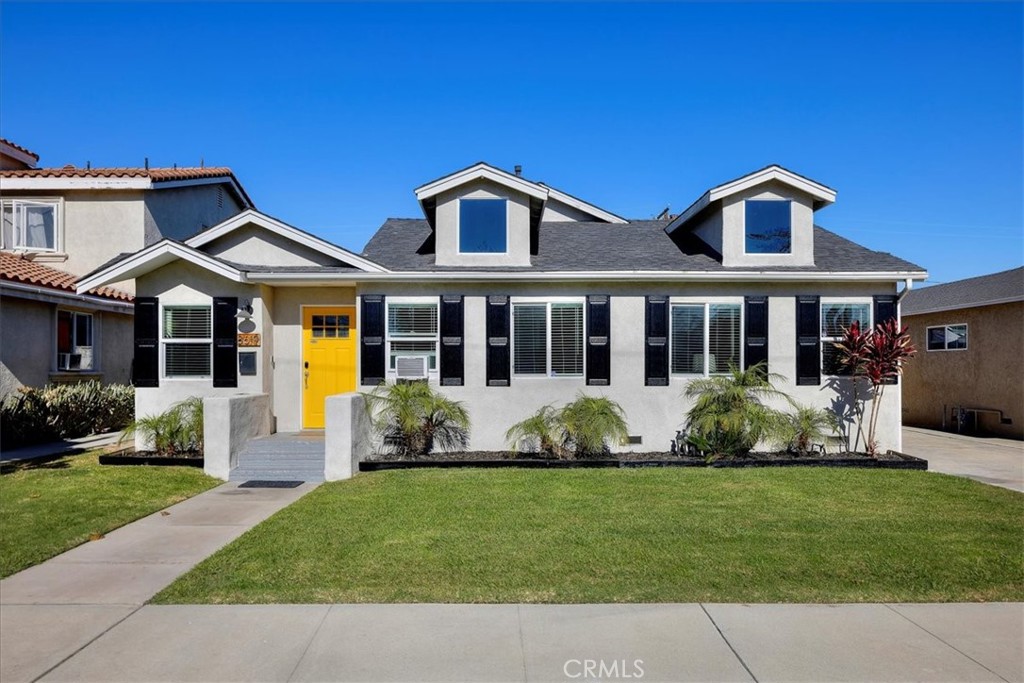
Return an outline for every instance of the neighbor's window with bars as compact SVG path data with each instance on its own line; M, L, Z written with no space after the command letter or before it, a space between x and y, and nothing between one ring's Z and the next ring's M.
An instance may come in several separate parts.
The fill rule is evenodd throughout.
M967 324L949 325L927 327L927 351L955 350L966 350L968 346L968 328Z
M58 238L59 200L3 200L2 205L2 229L0 229L0 249L52 252L58 249Z
M164 367L164 377L202 378L211 376L212 358L212 330L210 306L164 306L163 311L163 329L162 336Z
M844 329L849 329L855 321L863 332L871 330L871 304L866 302L821 302L821 339L822 371L824 375L834 376L849 375L851 371L841 366L839 359L839 353L834 344L842 340Z
M516 375L551 376L582 376L584 371L583 308L582 301L566 302L513 302L513 370Z
M428 360L428 368L432 371L437 369L438 319L438 305L436 300L429 302L393 302L388 300L388 324L389 368L394 370L396 366L396 358L400 356L425 356Z
M670 355L671 373L681 375L700 375L721 374L729 371L730 366L741 367L741 305L728 303L688 303L671 305L671 324Z

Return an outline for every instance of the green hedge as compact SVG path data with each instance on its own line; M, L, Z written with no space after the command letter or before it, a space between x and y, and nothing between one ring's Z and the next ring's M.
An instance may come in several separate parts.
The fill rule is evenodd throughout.
M23 388L17 393L7 396L0 405L0 438L4 450L66 438L72 438L122 429L134 419L134 388L126 385L102 385L94 380L86 383L55 385L41 389Z

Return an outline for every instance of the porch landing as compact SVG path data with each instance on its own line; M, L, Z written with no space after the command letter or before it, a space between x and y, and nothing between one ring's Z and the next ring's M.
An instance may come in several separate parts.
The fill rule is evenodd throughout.
M239 482L254 480L324 482L325 460L325 445L324 432L311 432L277 433L270 436L250 441L239 455L238 464L230 473L228 481Z

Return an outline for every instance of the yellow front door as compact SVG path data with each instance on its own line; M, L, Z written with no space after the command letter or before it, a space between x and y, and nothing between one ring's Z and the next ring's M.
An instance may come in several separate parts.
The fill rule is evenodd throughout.
M301 369L303 417L303 428L322 429L325 424L325 398L330 395L356 391L356 362L357 336L355 307L304 307L303 312L303 356Z

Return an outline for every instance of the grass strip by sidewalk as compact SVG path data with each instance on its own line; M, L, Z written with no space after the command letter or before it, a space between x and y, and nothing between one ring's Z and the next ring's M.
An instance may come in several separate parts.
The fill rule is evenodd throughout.
M197 566L154 598L158 603L503 602L719 602L999 601L1024 599L1024 495L958 478L923 472L791 468L746 470L417 470L374 473L320 487Z
M50 558L87 541L92 534L102 534L220 484L204 474L201 469L185 467L99 466L97 451L43 462L4 463L0 480L0 577L4 577Z

